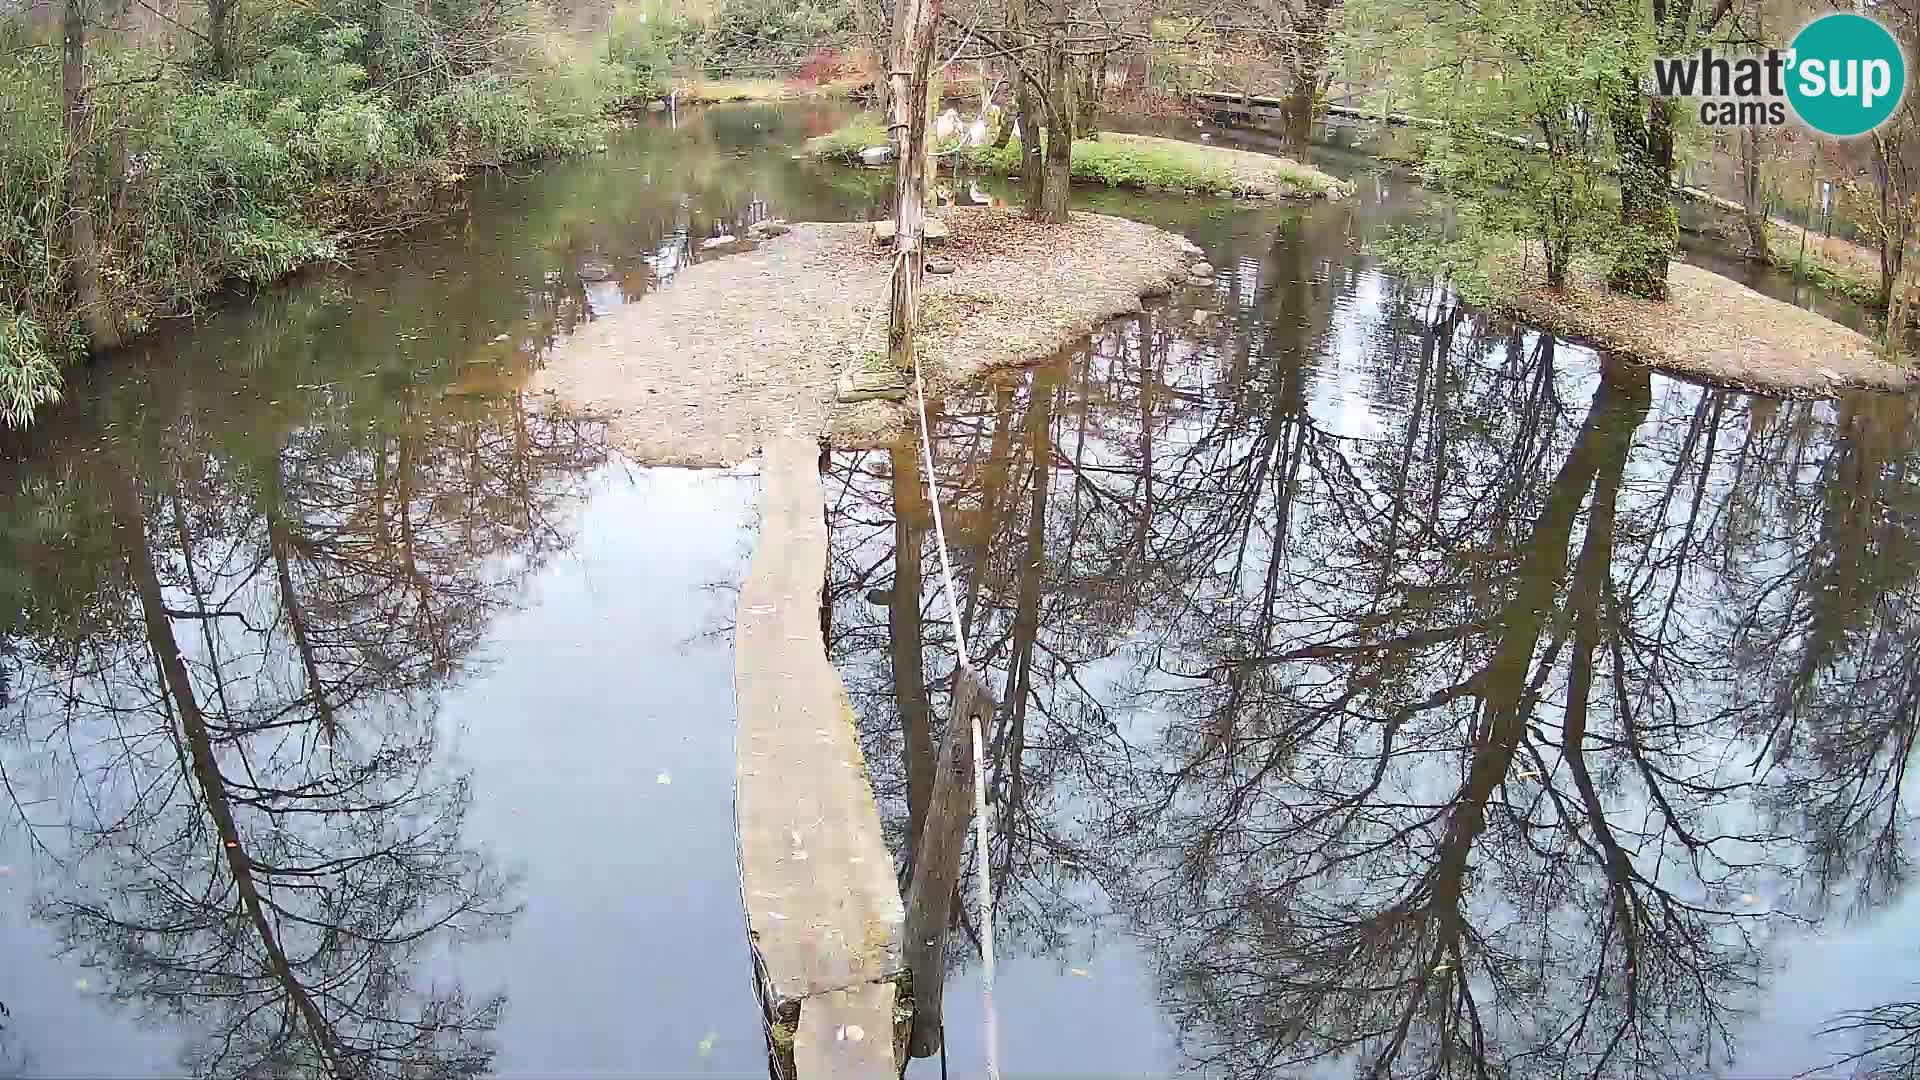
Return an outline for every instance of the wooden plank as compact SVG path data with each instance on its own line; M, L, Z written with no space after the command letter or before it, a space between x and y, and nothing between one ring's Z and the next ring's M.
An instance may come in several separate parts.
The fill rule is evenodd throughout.
M787 436L771 439L765 449L761 519L756 550L741 596L736 631L736 809L744 905L769 1007L777 1011L810 995L892 979L902 970L902 903L843 684L827 658L821 634L820 604L827 554L824 496L818 473L818 446L810 439Z

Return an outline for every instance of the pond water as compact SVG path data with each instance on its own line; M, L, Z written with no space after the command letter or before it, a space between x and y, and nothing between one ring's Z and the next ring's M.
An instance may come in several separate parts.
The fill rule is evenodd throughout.
M1904 1001L1920 920L1903 889L1912 825L1904 778L1917 718L1915 414L1904 398L1787 404L1646 375L1383 272L1360 246L1422 208L1407 179L1334 148L1325 163L1364 182L1345 204L1265 207L1084 191L1081 204L1175 228L1206 248L1220 275L1040 366L938 409L935 453L969 641L1004 703L991 735L1003 1054L1008 1075L1534 1073L1788 1075L1859 1047L1863 1033L1817 1036L1837 1013ZM478 183L448 220L349 271L310 275L115 357L76 379L68 402L0 457L0 821L0 1072L28 1075L765 1075L732 839L732 602L757 528L752 477L640 467L612 451L600 426L529 401L524 377L577 326L665 286L705 238L763 217L877 217L884 177L794 160L794 147L842 118L824 107L719 108L623 133L605 155ZM828 646L853 695L893 851L909 853L909 736L938 739L954 655L919 471L907 447L831 457ZM980 1074L977 962L963 933L952 947L947 1069ZM1911 1031L1919 1006L1872 1034Z

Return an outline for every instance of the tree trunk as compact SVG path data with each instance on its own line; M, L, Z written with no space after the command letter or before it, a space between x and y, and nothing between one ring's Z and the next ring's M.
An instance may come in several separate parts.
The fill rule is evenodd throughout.
M1045 174L1043 165L1041 103L1036 94L1041 88L1025 61L1015 60L1013 64L1014 93L1021 152L1020 178L1022 182L1023 212L1027 218L1037 220L1043 212ZM1017 37L1030 37L1032 21L1028 0L1007 0L1007 20L1011 32Z
M1098 57L1088 57L1080 89L1076 97L1075 131L1079 138L1089 138L1096 133L1100 99L1105 84L1110 54L1102 52Z
M1066 37L1069 17L1066 0L1054 0L1051 22L1048 28L1046 63L1047 68L1046 89L1047 133L1045 151L1045 179L1039 220L1055 224L1067 222L1070 199L1071 146L1074 135Z
M1895 133L1877 132L1873 135L1874 161L1880 208L1880 307L1891 308L1904 266L1905 239L1912 230L1914 213L1912 201L1910 164L1901 153L1902 139L1897 129Z
M878 51L879 35L866 0L850 0L857 38L853 61L859 73L875 72L879 62ZM890 103L886 100L889 82L883 75L874 79L875 89L882 99L878 104L882 113L890 113Z
M1044 212L1045 172L1041 134L1042 126L1038 105L1029 83L1023 73L1016 85L1016 110L1020 131L1022 163L1021 172L1024 215L1031 219L1040 219Z
M74 298L91 350L104 350L117 346L121 339L101 286L98 244L96 236L94 194L95 173L85 70L87 8L84 0L67 0L63 17L64 48L62 77L69 202L67 247Z
M1888 316L1885 330L1887 351L1890 357L1900 360L1905 354L1904 348L1913 314L1912 303L1917 285L1914 263L1906 249L1912 237L1916 207L1911 202L1905 205L1904 223L1901 234L1889 245L1894 248L1897 264L1902 267L1900 275L1889 288ZM1914 196L1914 202L1920 202L1920 196Z
M923 236L926 198L927 103L931 54L940 0L901 0L898 7L890 81L893 103L890 133L897 150L895 242L891 287L888 345L893 366L903 373L913 368L917 317L917 291L924 268Z
M1765 258L1769 249L1767 217L1762 192L1760 164L1759 131L1758 127L1746 127L1741 133L1743 217L1750 253L1757 258Z
M231 31L233 0L208 0L208 25L207 34L212 63L217 76L223 79L230 78L233 73L233 61L231 43Z
M1619 159L1623 231L1607 283L1615 290L1648 299L1666 298L1668 265L1677 244L1678 222L1672 200L1671 183L1674 143L1672 102L1640 92L1637 73L1629 73L1628 83L1614 97L1615 134Z
M1296 154L1304 153L1310 144L1318 97L1318 82L1308 73L1297 71L1292 76L1290 91L1286 100L1283 133L1283 146Z
M1289 89L1284 110L1283 135L1285 148L1297 154L1303 153L1309 146L1330 52L1330 24L1342 0L1308 0L1295 17L1288 58L1291 70Z
M911 1057L927 1058L939 1051L942 1045L945 934L951 919L951 902L959 882L967 829L974 803L973 727L978 722L983 731L995 708L989 692L969 669L956 671L952 715L943 738L929 808L913 843L913 872L905 902L905 957L910 971L914 1005L909 1051Z

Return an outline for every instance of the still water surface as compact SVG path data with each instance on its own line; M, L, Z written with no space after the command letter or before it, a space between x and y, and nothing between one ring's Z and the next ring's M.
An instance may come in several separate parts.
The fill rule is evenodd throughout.
M1347 204L1259 208L1094 191L1084 204L1176 228L1205 246L1221 274L1045 365L939 410L936 453L969 637L1004 700L992 740L1004 1056L1010 1074L1559 1075L1791 1075L1860 1044L1815 1033L1838 1012L1905 1000L1920 927L1903 887L1912 829L1904 778L1920 702L1913 408L1884 396L1792 405L1648 376L1382 272L1360 244L1418 209L1404 178L1334 149L1326 163L1362 181ZM609 449L600 427L529 401L523 376L578 325L670 283L702 238L762 217L861 219L878 206L874 177L793 160L794 146L840 119L833 108L727 108L625 134L605 156L484 183L441 231L347 273L315 276L148 344L79 380L70 403L0 460L0 760L7 784L0 852L0 1071L39 1075L763 1075L765 1065L733 868L731 615L756 523L751 477L636 467ZM906 858L919 748L938 739L953 656L917 465L908 449L835 454L829 466L829 647L853 694L894 850ZM977 967L957 935L948 1069L980 1070Z

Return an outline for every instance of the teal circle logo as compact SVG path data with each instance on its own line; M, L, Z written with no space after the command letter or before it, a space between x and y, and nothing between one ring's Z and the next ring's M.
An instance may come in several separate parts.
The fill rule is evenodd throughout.
M1802 29L1793 41L1786 88L1789 101L1802 121L1819 133L1839 137L1858 136L1873 130L1890 118L1903 100L1907 69L1899 42L1873 18L1851 13L1834 13L1815 19Z

